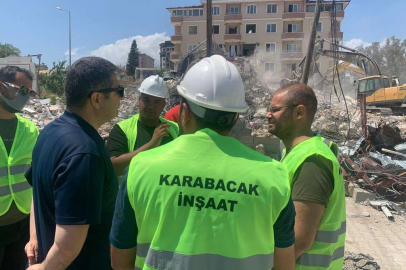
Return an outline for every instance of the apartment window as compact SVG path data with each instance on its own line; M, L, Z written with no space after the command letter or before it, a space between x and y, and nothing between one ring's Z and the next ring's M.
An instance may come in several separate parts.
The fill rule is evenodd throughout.
M298 4L289 4L288 11L288 12L293 13L298 12Z
M238 34L238 26L229 26L229 29L228 34Z
M275 64L273 63L265 63L265 71L274 72L275 68Z
M267 7L267 13L277 13L277 6L278 8L277 4L268 4Z
M323 24L322 22L319 22L317 28L317 32L322 32L323 26L322 28Z
M332 9L332 5L324 5L324 11L331 11Z
M276 52L276 43L266 43L265 46L266 52Z
M298 32L298 25L296 24L288 24L288 32L290 33L294 33Z
M306 8L306 12L315 12L315 5L307 5Z
M195 44L188 44L188 52L190 52L198 46Z
M220 14L220 6L213 6L212 9L212 15L217 16L221 15Z
M247 5L247 14L255 14L257 13L257 9L256 5Z
M229 11L229 15L239 15L240 13L240 8L238 7L230 7Z
M187 11L185 10L173 10L173 14L172 12L173 16L175 16L180 17L185 16L187 15Z
M197 33L198 27L196 26L189 26L189 32L188 30L189 35L197 35Z
M297 52L297 44L287 44L287 52Z
M266 32L269 33L276 33L277 31L277 24L275 23L271 24L267 24L266 27Z
M337 11L341 11L344 10L343 5L343 3L337 3L336 5L336 9Z
M203 12L202 8L201 10L195 9L197 10L189 10L189 16L193 16L195 17L199 16L203 16Z
M219 31L219 25L213 25L213 34L219 34L220 29Z
M256 24L247 24L246 27L246 33L249 34L255 34L256 32Z

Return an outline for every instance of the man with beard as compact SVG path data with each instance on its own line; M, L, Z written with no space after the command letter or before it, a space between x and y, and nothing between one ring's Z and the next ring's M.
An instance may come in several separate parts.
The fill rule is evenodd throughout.
M24 173L31 163L32 152L38 135L38 131L34 123L18 115L18 114L29 101L30 94L32 94L32 76L30 72L15 66L7 66L0 69L0 270L24 270L27 262L27 257L24 252L24 248L29 239L29 214L31 209L32 193L32 188L25 178Z
M339 164L336 157L321 137L312 131L311 127L317 108L317 100L315 94L311 88L303 84L293 84L284 87L276 92L272 99L267 116L269 124L269 132L281 139L286 147L286 151L282 157L282 163L287 167L290 174L290 182L292 197L296 211L295 234L296 238L295 249L296 265L295 269L342 269L344 253L346 222L344 183Z
M166 103L165 98L168 93L166 82L159 75L149 77L144 80L138 90L141 94L139 100L139 113L127 119L116 124L111 131L106 146L117 175L121 176L129 165L133 157L142 152L165 144L175 139L178 135L178 127L177 123L164 119L161 115Z

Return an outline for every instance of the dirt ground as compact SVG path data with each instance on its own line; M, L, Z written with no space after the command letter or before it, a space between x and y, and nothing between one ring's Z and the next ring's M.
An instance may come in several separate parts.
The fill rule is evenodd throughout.
M355 203L352 198L346 197L347 209L347 231L346 246L345 250L350 252L367 254L373 258L383 270L406 270L406 217L402 216L394 215L395 221L393 222L388 220L382 211L376 210L370 206ZM370 269L368 268L357 268L360 269Z

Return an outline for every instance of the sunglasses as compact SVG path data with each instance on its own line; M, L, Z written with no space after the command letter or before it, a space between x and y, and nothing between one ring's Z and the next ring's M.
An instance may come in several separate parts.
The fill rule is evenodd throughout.
M87 97L90 98L92 94L96 92L99 93L106 93L117 92L120 97L124 97L124 87L120 86L117 88L108 88L95 91L94 91L90 93L89 93Z
M24 96L28 94L32 97L35 97L36 93L36 92L32 90L32 89L22 85L20 86L16 85L11 83L5 82L0 81L0 84L4 85L14 96L14 97L18 95Z

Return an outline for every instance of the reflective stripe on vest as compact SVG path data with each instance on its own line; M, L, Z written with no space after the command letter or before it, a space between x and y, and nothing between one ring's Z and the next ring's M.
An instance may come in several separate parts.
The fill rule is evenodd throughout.
M24 177L24 173L29 169L32 159L32 152L38 136L38 130L33 122L18 115L16 115L18 120L13 143L10 152L7 151L2 139L0 137L0 217L8 211L12 201L14 201L18 209L23 213L28 214L31 208L32 192L31 186Z
M341 222L341 226L338 230L334 231L324 231L318 230L316 234L315 241L325 243L336 243L338 240L339 236L345 233L346 233L346 221Z
M186 269L201 270L213 269L232 270L245 270L249 269L264 270L268 270L272 268L274 264L274 254L259 254L244 258L234 258L213 254L186 255L168 251L161 251L153 249L150 249L150 244L137 244L137 256L142 257L146 257L145 264L151 267L159 269L184 270Z
M148 269L201 270L214 269L231 270L272 269L274 262L274 232L268 224L274 224L289 201L290 193L288 174L284 166L243 145L235 139L221 135L209 129L203 129L193 134L182 136L170 143L148 151L134 157L128 170L127 187L129 201L134 211L138 227L136 269ZM237 192L237 186L246 186L245 192ZM246 188L255 186L255 193L250 194ZM258 222L258 213L265 213ZM231 183L232 189L225 188ZM231 209L228 202L233 202Z
M346 231L345 196L344 189L344 183L339 163L331 148L326 146L329 141L321 140L319 136L315 136L298 144L283 158L282 162L288 169L290 173L290 177L291 185L293 185L293 178L296 171L309 156L318 155L330 161L333 167L334 185L334 189L329 199L328 204L323 213L312 247L301 255L296 261L296 270L308 270L317 268L317 270L324 269L342 269L343 263L344 250ZM333 144L329 143L330 146Z
M341 258L344 257L344 246L337 248L332 255L312 254L305 253L300 256L296 261L296 264L304 266L313 267L321 267L328 268L333 261Z
M15 193L30 189L31 187L31 185L27 182L20 182L22 183L13 184L12 187L13 192L15 192ZM2 186L4 187L0 187L0 197L3 196L11 194L11 190L10 190L9 186Z

